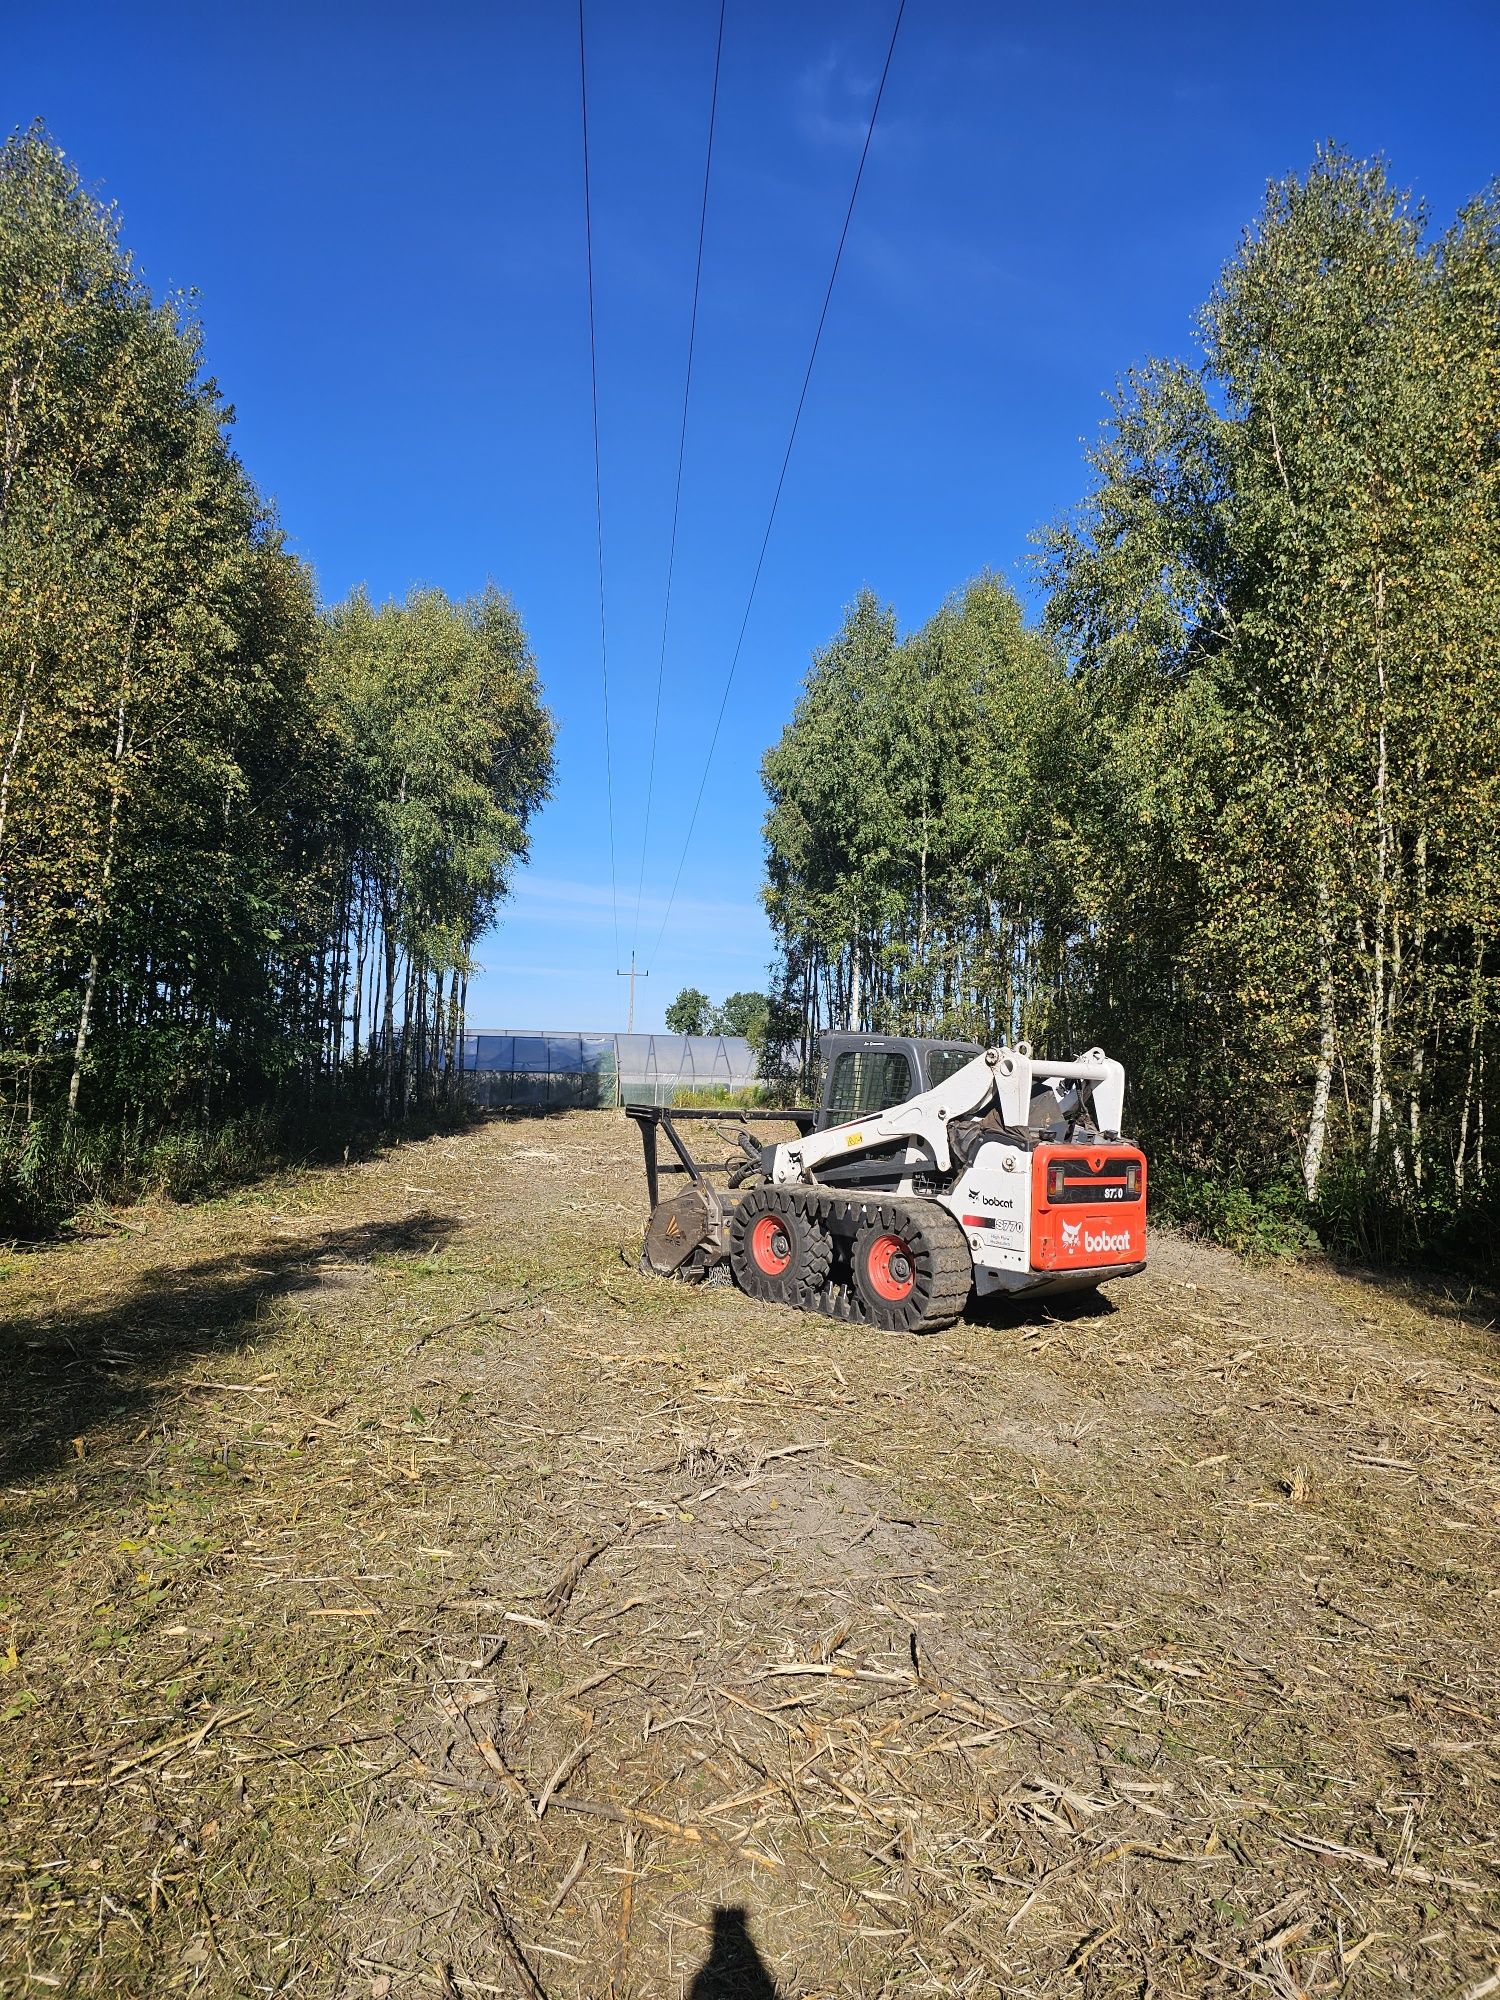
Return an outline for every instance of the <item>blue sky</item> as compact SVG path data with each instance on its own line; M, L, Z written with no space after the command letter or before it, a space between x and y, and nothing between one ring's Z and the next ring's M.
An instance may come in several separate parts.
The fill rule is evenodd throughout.
M910 0L849 246L702 814L659 952L652 955L746 595L894 10L882 0L730 0L652 832L641 907L638 1025L652 1025L684 982L722 994L763 984L772 944L760 909L760 755L784 725L810 658L866 583L914 625L985 565L1024 583L1029 533L1078 497L1109 385L1134 359L1189 350L1195 313L1272 177L1304 167L1321 138L1381 154L1441 220L1500 169L1500 7L1475 4L1008 7ZM463 594L494 578L521 608L560 730L556 791L470 1000L473 1026L622 1027L637 882L716 0L589 0L590 75L619 912L612 910L600 694L575 12L567 0L245 6L9 0L0 68L0 125L43 117L92 185L122 208L126 237L153 288L195 290L211 367L237 411L237 447L330 601L361 581L381 597L424 581Z

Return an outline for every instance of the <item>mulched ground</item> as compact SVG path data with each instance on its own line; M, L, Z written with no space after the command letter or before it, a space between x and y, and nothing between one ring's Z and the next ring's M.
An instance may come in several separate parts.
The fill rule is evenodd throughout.
M603 1113L494 1123L338 1171L289 1175L199 1208L141 1207L91 1238L5 1259L0 1283L0 1994L712 1996L1500 1994L1500 1349L1485 1300L1304 1267L1259 1268L1159 1235L1149 1273L1080 1308L998 1309L927 1340L881 1335L642 1278L633 1267L644 1205L635 1129Z

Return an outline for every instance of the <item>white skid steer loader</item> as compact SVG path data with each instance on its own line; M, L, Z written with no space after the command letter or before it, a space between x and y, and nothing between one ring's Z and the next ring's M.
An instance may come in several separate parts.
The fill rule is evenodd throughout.
M1073 1292L1140 1272L1145 1266L1146 1159L1122 1134L1125 1071L1097 1048L1067 1062L1035 1058L1026 1044L988 1049L912 1038L847 1035L824 1037L824 1099L818 1110L730 1113L628 1105L642 1132L651 1209L641 1263L649 1273L690 1281L732 1278L751 1297L890 1330L931 1331L956 1321L971 1294ZM708 1167L693 1157L678 1124L688 1118L739 1124L733 1155ZM795 1125L798 1137L762 1146L747 1125L774 1119ZM659 1174L687 1174L692 1185L676 1196L660 1197ZM658 1159L658 1135L665 1135L677 1160Z

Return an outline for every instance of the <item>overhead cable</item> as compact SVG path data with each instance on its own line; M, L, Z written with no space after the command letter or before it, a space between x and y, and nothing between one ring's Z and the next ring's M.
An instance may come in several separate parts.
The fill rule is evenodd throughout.
M592 399L592 422L601 661L608 838L610 861L611 902L616 960L619 956L619 935L607 642L597 346L595 299L584 0L579 0L578 23L589 334Z
M721 0L712 82L691 311L664 598L664 606L643 823L636 904L632 934L632 954L638 938L651 815L663 685L669 633L672 587L678 534L700 293L727 0Z
M739 661L772 533L855 208L901 26L906 0L898 0L896 14L860 157L811 348L738 633L666 909L650 958L654 965L674 905Z

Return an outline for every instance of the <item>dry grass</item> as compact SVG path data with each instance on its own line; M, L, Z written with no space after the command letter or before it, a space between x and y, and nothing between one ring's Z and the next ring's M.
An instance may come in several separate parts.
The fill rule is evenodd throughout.
M0 1993L660 1996L727 1994L1500 1994L1498 1353L1481 1305L1313 1270L1262 1272L1165 1240L1150 1272L1101 1310L989 1316L927 1341L890 1337L643 1279L632 1268L643 1203L634 1129L600 1113L495 1124L340 1172L285 1178L228 1203L131 1211L108 1236L9 1259L4 1272L7 1408L0 1452ZM746 1958L732 1909L744 1909L764 1970Z

